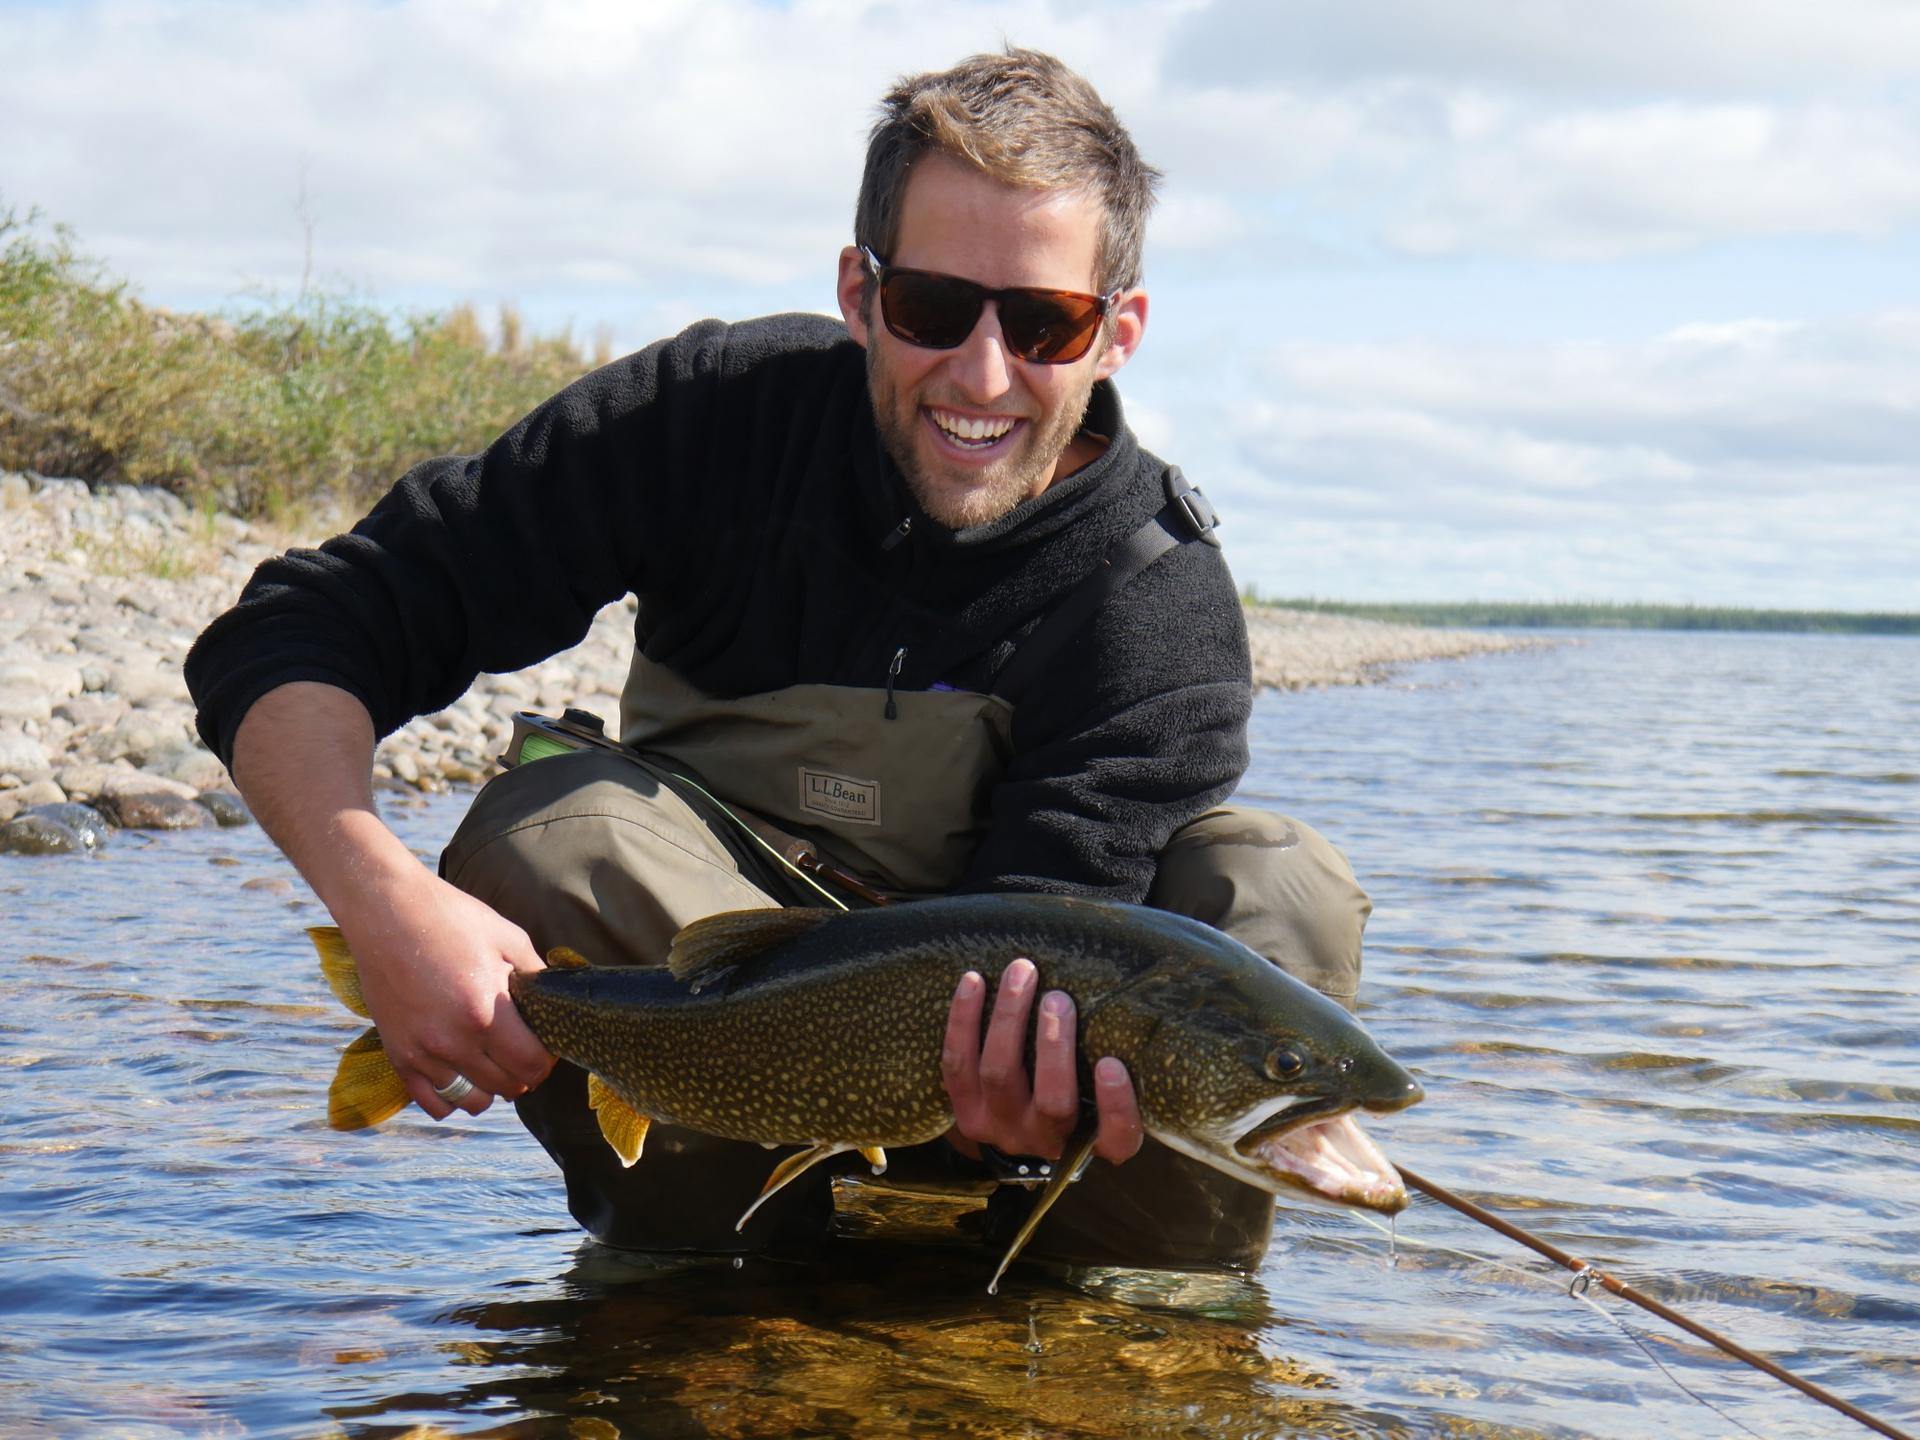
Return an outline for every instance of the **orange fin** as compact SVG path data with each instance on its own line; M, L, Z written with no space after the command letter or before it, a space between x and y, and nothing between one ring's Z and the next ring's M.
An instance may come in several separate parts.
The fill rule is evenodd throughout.
M591 962L571 947L559 946L549 950L544 957L547 967L554 969L570 969L591 968Z
M385 1051L376 1029L369 1028L353 1041L342 1054L328 1094L328 1123L335 1130L356 1130L376 1125L391 1117L410 1102L410 1096Z
M624 1167L631 1167L640 1158L651 1123L651 1118L636 1111L596 1074L589 1073L587 1095L590 1108L594 1111L601 1132L621 1160Z
M317 951L323 975L336 998L351 1012L363 1018L371 1018L362 991L355 961L340 930L334 926L308 927L307 932Z

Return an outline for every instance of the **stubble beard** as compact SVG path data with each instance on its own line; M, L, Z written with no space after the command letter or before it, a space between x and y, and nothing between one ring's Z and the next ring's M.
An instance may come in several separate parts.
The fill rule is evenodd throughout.
M875 346L868 345L866 363L870 397L881 441L923 512L951 530L967 529L997 520L1039 493L1050 480L1056 464L1080 429L1092 393L1094 367L1089 366L1083 391L1065 399L1042 430L1028 420L1022 443L1014 453L983 469L966 471L965 485L941 485L923 468L916 443L924 422L917 402L902 395L896 383L879 367Z

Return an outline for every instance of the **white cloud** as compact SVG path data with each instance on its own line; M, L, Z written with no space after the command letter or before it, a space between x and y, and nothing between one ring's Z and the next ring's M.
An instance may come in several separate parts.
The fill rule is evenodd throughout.
M258 283L286 292L299 284L305 237L295 208L304 179L318 271L386 296L514 298L547 313L623 290L635 316L661 304L830 305L834 256L848 234L865 137L877 98L894 77L1013 40L1053 49L1124 94L1152 81L1136 39L1164 31L1178 8L1161 2L1133 6L1124 36L1093 12L999 0L933 12L887 0L800 0L790 5L663 0L639 6L608 0L529 6L494 0L315 0L268 6L103 0L59 9L0 10L0 49L10 60L0 99L0 201L42 207L150 293L212 299Z
M1901 0L1636 0L1467 0L1370 0L1363 4L1333 4L1320 0L1225 0L1194 11L1171 39L1168 78L1196 88L1219 84L1264 90L1277 84L1327 88L1409 79L1456 87L1528 92L1558 99L1606 96L1627 100L1687 92L1707 96L1859 92L1865 87L1910 82L1920 47L1920 8Z
M1223 486L1237 573L1268 591L1415 598L1476 593L1517 598L1592 596L1855 608L1914 608L1920 597L1920 311L1896 311L1839 324L1745 323L1689 326L1636 344L1459 345L1291 344L1274 352L1271 375L1280 399L1240 411L1235 479Z
M641 344L700 315L832 308L832 262L846 235L873 102L894 76L1012 40L1056 51L1097 83L1169 179L1149 247L1152 338L1121 386L1143 434L1221 501L1241 576L1271 588L1385 594L1527 593L1920 606L1915 477L1918 320L1920 240L1920 6L1905 0L1448 0L1285 0L981 0L938 8L892 0L561 0L532 7L501 0L80 0L0 7L0 204L42 206L157 303L199 305L300 283L305 237L296 204L304 177L318 276L403 307L517 301L532 325Z
M1602 6L1563 0L1382 0L1366 4L1225 0L1192 10L1170 36L1156 103L1142 121L1172 172L1199 176L1252 212L1282 186L1354 238L1412 255L1507 255L1590 261L1700 247L1743 236L1874 236L1920 221L1920 7L1901 0L1613 0Z
M1606 259L1639 251L1687 248L1727 237L1787 235L1878 235L1920 219L1920 113L1883 106L1775 108L1762 104L1718 105L1659 103L1608 111L1514 112L1474 139L1430 157L1430 170L1409 203L1384 226L1388 241L1416 255L1486 250L1580 260Z

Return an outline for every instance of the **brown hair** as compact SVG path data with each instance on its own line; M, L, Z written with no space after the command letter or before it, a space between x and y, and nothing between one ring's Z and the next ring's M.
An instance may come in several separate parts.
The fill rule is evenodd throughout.
M1051 55L1009 46L1004 54L976 54L946 71L903 77L881 101L881 114L871 133L855 215L855 240L887 259L897 239L903 198L913 164L929 151L950 156L1003 183L1021 188L1078 191L1098 198L1104 215L1095 260L1096 284L1102 293L1139 284L1145 226L1160 173L1141 159L1126 129L1089 83Z

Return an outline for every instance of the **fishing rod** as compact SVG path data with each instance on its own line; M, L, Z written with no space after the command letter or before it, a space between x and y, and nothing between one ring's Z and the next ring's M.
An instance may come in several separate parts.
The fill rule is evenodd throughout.
M1575 1286L1598 1280L1604 1288L1849 1417L1892 1440L1915 1440L1915 1437L1676 1311L1604 1271L1474 1203L1418 1175L1396 1162L1395 1166L1405 1183L1575 1273Z

